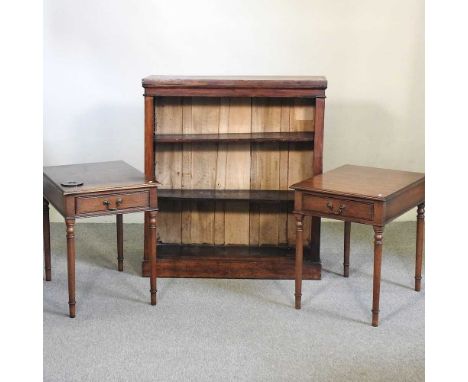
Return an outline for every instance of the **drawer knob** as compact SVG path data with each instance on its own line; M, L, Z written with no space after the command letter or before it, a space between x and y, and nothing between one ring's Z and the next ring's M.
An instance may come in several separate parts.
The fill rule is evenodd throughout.
M107 210L111 211L115 211L118 209L116 208L109 207L111 206L111 202L107 200L104 200L103 203L103 205L105 205ZM117 208L122 201L119 197L116 202L116 207L117 205Z
M346 208L346 206L345 204L341 204L338 208L337 210L334 210L333 204L332 202L328 202L327 205L327 209L328 207L329 211L335 215L341 215Z

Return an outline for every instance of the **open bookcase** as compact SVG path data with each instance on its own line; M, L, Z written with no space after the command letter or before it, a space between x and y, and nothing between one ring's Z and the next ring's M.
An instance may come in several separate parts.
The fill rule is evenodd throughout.
M289 185L322 172L323 129L326 81L325 77L181 77L151 76L142 80L145 94L145 169L146 181L159 181L158 198L159 209L158 224L158 277L210 277L294 279L295 220L292 214L294 194L288 189ZM304 279L319 279L321 270L319 253L320 233L320 218L305 221L305 250ZM146 253L142 273L147 276L149 270Z

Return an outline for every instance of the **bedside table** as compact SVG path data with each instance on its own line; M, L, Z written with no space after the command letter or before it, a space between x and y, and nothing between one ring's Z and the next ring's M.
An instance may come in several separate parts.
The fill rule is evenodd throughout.
M425 185L425 174L419 173L390 170L368 167L346 165L341 167L295 184L290 187L295 190L296 248L295 307L300 310L301 304L302 270L303 254L303 223L304 215L309 215L341 220L345 221L344 250L344 276L348 278L349 272L350 238L351 222L372 225L374 230L374 263L373 288L372 325L378 327L383 236L384 226L405 212L417 206L417 227L415 281L415 290L420 292L421 284L422 254L424 241Z
M44 167L43 172L43 220L45 271L47 281L51 280L50 228L49 217L49 204L50 202L65 219L66 226L68 283L69 299L69 316L75 318L75 219L94 216L116 215L118 264L119 271L123 271L123 214L144 211L149 212L150 217L148 230L145 234L145 251L150 255L151 269L150 284L151 304L156 305L156 234L157 200L157 188L155 183L145 183L145 178L143 174L123 161L66 165L62 166Z

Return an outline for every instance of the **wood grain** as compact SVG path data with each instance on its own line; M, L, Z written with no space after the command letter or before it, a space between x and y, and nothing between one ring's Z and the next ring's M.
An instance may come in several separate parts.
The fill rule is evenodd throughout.
M251 160L249 143L238 143L227 146L226 167L226 189L233 189L246 190L250 189L250 170ZM249 202L245 201L230 201L226 202L225 217L225 244L249 244ZM239 98L237 99L230 99L230 103L228 123L228 133L250 133L252 130L252 102L250 98Z
M159 245L158 250L157 272L158 278L165 277L188 277L221 278L286 279L294 279L294 248L271 246L254 247L240 246L204 246L188 245L184 246L172 245ZM303 266L303 280L319 280L321 276L321 265L305 259ZM145 262L142 274L149 277L150 269L149 262Z
M258 88L279 89L325 89L327 86L327 81L325 77L321 76L179 76L157 75L146 76L142 81L143 88L162 87L169 87L173 89L182 88L229 88L233 89L238 88L250 88L254 87Z
M145 181L154 181L155 171L154 144L152 137L154 134L155 113L155 109L154 98L146 96L144 105L145 113L144 148Z
M251 175L250 189L279 190L279 162L280 158L279 151L279 143L266 143L262 144L252 144L252 166L254 170ZM272 132L281 130L281 99L275 98L260 98L252 100L252 132ZM278 245L278 225L279 205L270 205L260 204L259 208L258 227L258 245L265 245L269 244L274 245ZM257 221L256 216L253 220Z
M313 151L308 143L289 143L288 171L288 185L307 178L313 176ZM289 122L289 131L292 132L306 131L313 132L315 128L314 121L315 107L314 100L306 99L294 99L292 103ZM288 245L294 245L296 233L296 221L291 212L288 217ZM305 216L303 223L303 236L305 245L310 242L310 233L311 217Z
M156 101L156 132L159 137L170 136L180 138L169 138L170 144L159 144L156 138L156 172L162 189L192 190L287 190L293 182L307 178L312 175L313 135L295 136L294 143L286 142L284 136L273 134L314 133L314 100L310 99L225 97L221 98L177 97L159 97ZM192 200L182 197L178 200L168 200L167 196L161 198L159 224L160 241L164 243L186 244L249 245L294 245L295 221L291 213L292 207L286 203L269 203L238 200ZM241 139L215 140L202 142L198 139L183 140L184 136L198 137L202 134L229 135L257 134L272 133L263 140L260 135L252 140ZM304 224L306 241L310 239L310 218L306 216ZM161 190L161 195L167 195L166 191Z
M279 153L280 157L279 162L279 189L282 191L287 192L289 184L288 185L289 162L289 143L279 143ZM284 203L280 205L280 210L278 216L278 245L288 245L288 210L291 209L289 205ZM281 123L280 127L281 133L285 133L289 134L290 124L291 100L283 98L281 108Z
M145 90L145 96L193 96L216 97L293 97L295 98L325 96L325 90L327 87L327 81L325 77L301 76L220 76L216 77L210 76L181 76L177 77L171 76L150 76L143 79L142 84Z
M218 146L216 170L215 191L224 191L226 188L226 167L228 145L226 143L218 142ZM215 209L214 216L215 220L214 237L214 244L219 245L225 245L225 202L222 200L215 200ZM227 134L229 127L229 116L230 102L229 98L220 98L220 112L219 121L218 136L221 134Z
M194 189L214 189L216 185L217 144L200 144L192 143L192 167L191 171L192 177L191 187ZM195 244L214 244L215 213L215 205L213 201L200 201L191 201L191 242ZM192 98L192 131L197 134L212 133L218 133L219 129L220 113L220 98Z
M268 132L246 133L238 133L200 134L155 134L154 139L155 144L191 143L245 143L256 142L254 143L269 142L282 142L286 143L293 142L314 142L314 132L285 132ZM223 100L229 100L229 98L221 98L222 105L221 106L223 109ZM220 132L222 122L220 121ZM220 116L221 121L224 118ZM289 120L287 126L289 129ZM285 104L288 100L284 100ZM286 115L289 119L289 114Z
M350 165L346 165L291 186L295 191L294 211L299 218L303 215L310 215L316 217L323 217L345 221L344 248L344 276L348 278L349 268L351 223L360 223L374 226L374 266L373 285L372 326L378 326L382 259L383 233L385 224L394 218L404 213L410 208L418 207L418 217L416 251L415 280L415 290L420 290L424 236L424 222L425 174L419 173L391 170ZM296 286L299 286L299 293L296 293L296 306L300 306L300 288L301 276L300 267L302 260L302 246L299 242L296 246L297 263ZM312 243L309 260L314 258L313 250L316 243ZM298 226L298 232L303 228Z
M182 188L182 164L183 158L182 145L174 145L170 147L158 146L156 150L156 175L162 189ZM161 133L183 133L183 114L182 99L179 97L171 98L158 98L156 101L156 132ZM159 206L160 210L160 215L158 230L159 240L163 242L174 243L181 243L181 202L178 200L162 200Z
M182 190L188 190L192 189L192 143L184 143L182 146ZM181 201L181 243L191 243L191 203L188 201ZM189 97L183 97L183 116L182 120L183 126L182 125L183 134L193 134L192 125L192 99Z

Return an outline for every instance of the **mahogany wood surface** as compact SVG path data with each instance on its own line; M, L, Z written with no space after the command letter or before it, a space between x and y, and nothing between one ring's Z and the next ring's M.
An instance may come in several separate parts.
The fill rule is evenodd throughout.
M248 260L244 255L245 250L254 252L259 246L295 246L295 224L288 186L304 178L321 173L323 164L323 134L326 81L324 77L239 76L223 77L149 76L143 80L145 100L145 180L159 180L160 212L158 219L158 235L163 249L165 245L175 244L173 254L158 261L158 275L164 277L203 277L294 278L294 270L289 262L285 267L278 266L285 261L281 256L272 255L269 271L263 271L260 262ZM320 278L320 217L306 217L304 221L305 263L303 273ZM193 249L193 245L210 245L214 250L210 257L198 257ZM149 254L145 248L142 274L149 275ZM229 248L226 264L217 255L226 254L225 248ZM145 233L148 228L148 213L145 217ZM186 252L191 256L190 260L182 254ZM230 261L229 256L238 260ZM229 263L229 271L224 269ZM190 262L190 269L185 267Z
M379 226L373 226L374 232L374 259L373 282L373 292L372 315L372 326L377 327L379 322L379 305L380 295L381 273L382 256L383 236L383 227Z
M415 269L415 291L420 290L424 237L424 221L425 177L423 173L408 172L350 165L346 165L339 168L297 183L291 186L295 191L295 202L294 209L296 216L309 215L341 220L345 221L344 248L344 276L349 277L350 236L351 222L373 225L374 231L374 260L372 325L378 327L383 237L384 225L414 207L418 206L417 221L416 264ZM301 274L298 270L296 274L296 309L300 304L297 299L301 292ZM296 246L296 262L302 262L302 249ZM302 236L301 228L298 224L298 235Z
M157 211L149 211L148 242L148 251L150 258L150 285L151 301L151 305L156 305L157 282L156 277L156 268L157 246L156 221Z
M145 115L144 118L144 149L145 181L150 182L154 181L155 172L154 149L153 137L155 132L154 127L155 120L154 97L145 97L144 110Z
M45 273L46 277L46 281L51 281L51 260L50 237L50 232L49 209L49 202L45 199L43 199L43 233L44 259Z
M184 88L180 87L176 88L166 87L153 87L145 89L145 96L152 96L157 97L161 96L166 97L176 97L180 96L191 97L231 97L235 98L246 97L259 98L264 97L272 98L276 97L289 98L308 98L325 97L325 90L321 89L293 89L252 88L189 88L191 87Z
M327 89L327 81L325 77L321 76L176 76L152 75L142 79L142 85L145 89L158 88L162 88L182 90L191 89L219 89L224 90L255 89L259 90L266 89L274 89L278 90L285 89L315 89Z
M374 216L374 207L373 203L359 201L355 200L347 199L343 197L334 197L309 195L305 194L303 198L303 209L312 210L319 212L324 215L338 215L344 218L349 217L358 218L364 220L372 221Z
M323 194L331 193L335 196L356 196L362 199L383 200L387 200L404 192L408 189L424 182L424 174L420 173L351 165L345 165L321 175L315 176L292 185L290 188L297 190L303 190L309 192L317 191Z
M76 198L76 215L85 215L120 210L140 209L149 206L149 190L144 190L142 191L137 191L102 194L87 196L80 196Z
M75 226L75 218L66 217L66 227L67 249L67 268L68 278L69 308L69 317L74 318L76 314L75 287L75 234L74 230Z
M142 173L133 167L123 161L108 161L110 162L87 163L44 167L43 173L45 178L52 182L58 189L62 191L62 195L71 195L80 194L110 190L115 191L119 189L132 189L148 186ZM61 183L69 181L78 181L83 182L83 186L69 187L64 187Z
M116 214L118 271L123 271L123 214L139 211L147 211L151 218L148 232L145 230L145 243L148 248L151 264L151 303L156 304L156 226L157 194L156 183L146 183L144 174L122 161L93 163L48 167L44 167L43 176L43 199L44 249L46 280L51 280L50 242L49 201L64 216L66 224L68 281L69 299L69 315L73 318L76 314L75 285L75 218ZM71 181L83 183L81 186L65 187L62 183Z
M295 271L294 247L263 246L261 247L243 246L183 245L159 244L158 250L157 273L159 277L193 277L216 278L251 279L294 279ZM321 268L320 263L305 257L303 267L303 279L310 280L321 280ZM143 264L143 274L148 277L150 273L150 262L146 260Z
M425 204L423 203L418 205L417 216L417 231L416 254L415 277L415 291L420 291L421 287L421 280L423 253L424 242L425 208Z
M316 103L314 119L314 139L313 162L312 160L313 168L313 176L320 176L323 171L323 159L324 125L325 98L317 98ZM311 255L318 257L320 256L320 240L321 218L318 216L313 216L311 220L310 232L311 242L310 246L311 248Z
M145 181L149 183L155 182L155 159L154 144L155 122L155 108L154 97L150 96L145 96L144 101L144 167ZM144 261L149 260L148 247L149 214L150 212L145 212L144 217Z
M296 253L295 276L295 308L300 310L301 306L301 298L302 294L301 292L303 272L303 226L304 214L295 214L296 220Z
M215 77L213 76L180 76L176 77L170 76L148 76L142 80L142 84L145 90L145 96L188 96L229 97L324 97L327 86L327 81L325 77L317 76L222 76Z

